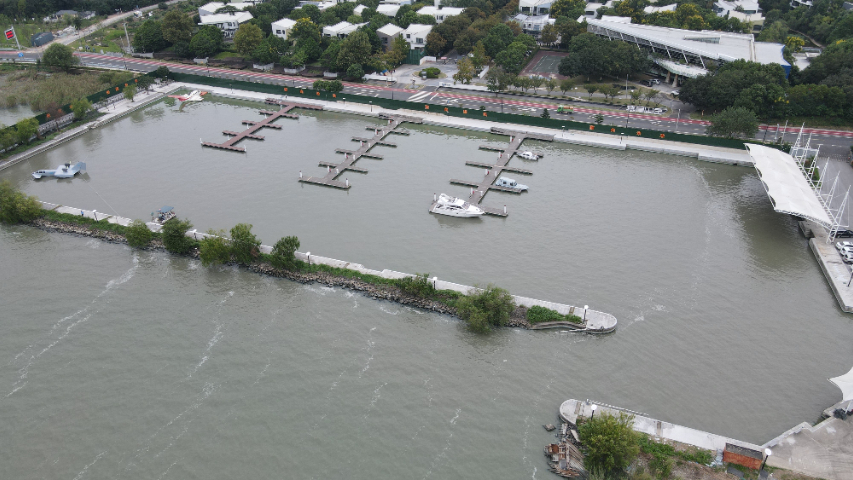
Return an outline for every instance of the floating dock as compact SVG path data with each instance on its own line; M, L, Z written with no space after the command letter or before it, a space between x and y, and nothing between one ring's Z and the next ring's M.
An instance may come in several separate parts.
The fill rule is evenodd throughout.
M241 122L249 126L246 130L239 132L225 130L221 133L233 137L224 143L204 142L200 143L203 147L207 147L220 149L237 152L245 153L245 147L239 147L234 145L245 139L264 140L263 136L254 133L263 128L267 128L282 129L281 125L271 123L281 117L297 119L298 115L287 113L295 108L299 108L315 110L323 110L323 106L312 105L281 101L280 100L268 98L264 103L282 106L280 110L275 112L267 110L262 110L258 113L268 116L260 122L245 120Z
M380 113L379 117L388 120L388 124L383 127L367 127L367 130L374 131L374 135L368 138L360 137L352 137L352 141L360 141L360 147L356 150L350 150L341 148L335 149L336 153L344 154L344 161L339 163L320 161L318 166L327 167L327 174L322 177L304 177L300 171L299 181L301 182L342 189L350 189L348 178L343 183L337 178L347 170L366 174L369 170L353 165L362 157L382 160L383 156L369 151L376 145L396 147L394 143L386 141L385 137L391 134L409 135L408 131L399 127L403 122L422 124L422 119L418 117Z
M490 190L495 190L519 194L524 190L515 188L499 186L494 184L504 170L527 175L532 175L531 170L508 166L509 161L517 154L523 141L527 139L533 139L552 142L555 136L515 131L492 127L491 133L510 136L510 142L507 148L496 147L481 145L480 149L500 152L496 162L492 164L470 161L466 161L466 165L486 168L486 173L480 182L451 179L449 183L473 187L467 202L479 206L485 213L503 217L507 216L506 209L501 209L480 205L486 193ZM533 152L538 156L543 156L538 152Z

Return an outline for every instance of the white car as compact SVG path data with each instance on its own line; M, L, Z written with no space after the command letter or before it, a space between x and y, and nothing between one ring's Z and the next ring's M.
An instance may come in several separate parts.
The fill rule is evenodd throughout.
M853 242L845 241L836 242L835 247L839 250L841 250L845 248L853 248Z
M680 90L675 90L670 94L674 96L679 96L680 94Z
M517 155L521 158L531 160L538 160L539 156L530 151L525 151L518 154Z

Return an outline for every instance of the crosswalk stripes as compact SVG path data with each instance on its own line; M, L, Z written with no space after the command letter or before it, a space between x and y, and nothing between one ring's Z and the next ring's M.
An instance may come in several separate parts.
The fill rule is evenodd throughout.
M423 99L431 94L433 94L436 92L425 91L414 94L405 101L414 102L418 102L423 100Z

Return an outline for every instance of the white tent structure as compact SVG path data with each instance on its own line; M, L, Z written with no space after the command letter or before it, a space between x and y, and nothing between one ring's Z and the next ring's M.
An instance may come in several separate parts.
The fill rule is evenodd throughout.
M842 398L841 402L848 402L853 401L853 367L849 372L843 375L829 379L829 381L838 386L842 393L843 398ZM848 404L849 409L850 404Z
M798 162L790 155L773 148L747 143L746 145L762 183L773 205L775 211L802 217L820 224L830 229L834 223L820 198L804 175Z

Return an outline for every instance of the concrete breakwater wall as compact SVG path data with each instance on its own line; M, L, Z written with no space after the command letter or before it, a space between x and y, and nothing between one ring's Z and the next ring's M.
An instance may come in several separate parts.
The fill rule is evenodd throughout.
M454 310L440 303L408 296L356 279L349 279L323 273L280 272L266 265L254 265L249 267L252 271L302 282L317 282L346 287L365 292L373 297L442 313L455 314ZM591 333L608 333L616 330L617 320L613 315L595 310L520 296L512 295L516 305L524 307L540 306L554 310L564 315L573 314L583 318L583 323L576 329L570 330ZM386 279L399 279L415 276L411 274L386 269L382 270L370 269L359 263L349 262L304 252L295 252L296 258L310 264L318 264L353 271ZM39 227L49 230L101 238L108 241L125 243L124 237L115 233L92 230L87 227L39 219L34 223ZM43 209L55 211L120 225L127 226L131 223L132 219L95 211L41 202ZM449 290L464 294L478 291L476 287L459 284L432 277L430 281L437 290ZM185 235L200 241L212 235L192 230ZM153 232L160 232L161 226L156 223L150 222L146 224ZM268 254L272 252L272 246L261 245L260 249L262 253ZM515 319L511 326L526 326L525 319Z

